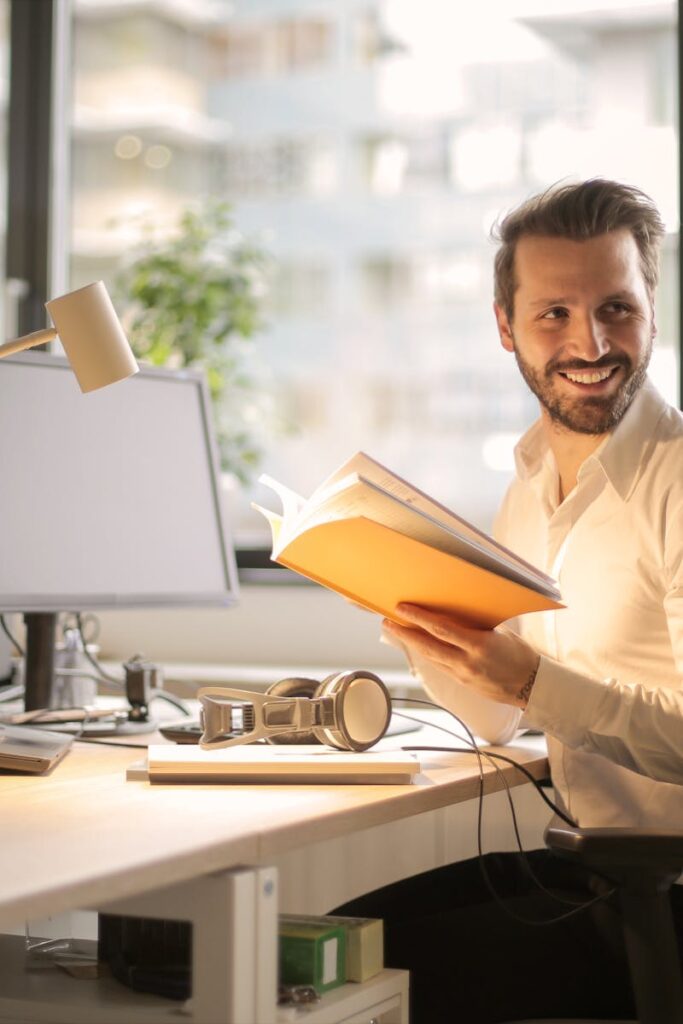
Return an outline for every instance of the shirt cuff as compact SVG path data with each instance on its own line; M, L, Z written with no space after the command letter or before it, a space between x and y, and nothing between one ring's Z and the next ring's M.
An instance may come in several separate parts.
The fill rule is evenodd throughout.
M541 654L538 670L529 701L524 714L525 725L550 734L571 747L578 747L598 715L598 710L605 697L605 687L602 682L571 669Z

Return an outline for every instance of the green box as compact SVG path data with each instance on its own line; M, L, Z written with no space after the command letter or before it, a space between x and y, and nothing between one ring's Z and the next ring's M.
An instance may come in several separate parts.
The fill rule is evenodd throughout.
M307 925L313 924L342 927L346 934L346 956L345 973L347 981L362 983L379 973L384 968L383 923L381 919L346 917L341 916L281 915L280 919L281 923Z
M346 982L346 935L344 927L332 925L318 919L306 921L286 919L281 917L279 927L279 976L281 984L312 985L320 995Z

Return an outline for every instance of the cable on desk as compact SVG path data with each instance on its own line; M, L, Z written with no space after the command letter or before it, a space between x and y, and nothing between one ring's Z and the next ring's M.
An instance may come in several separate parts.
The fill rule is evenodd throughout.
M546 794L543 787L525 766L515 761L514 759L498 753L487 751L485 756L507 763L524 775L533 784L541 798L554 813L572 827L578 827L577 823L572 819L556 804ZM463 748L428 746L407 746L401 748L406 751L415 751L454 752L471 754L474 752L469 748Z
M144 750L148 750L148 744L142 744L126 742L122 742L93 737L87 737L80 735L76 735L75 740L81 743L88 743L96 745L106 745L114 747L121 747L133 749Z
M180 698L160 688L156 688L150 691L150 698L153 699L157 698L162 699L169 703L181 712L185 717L192 717L192 713L187 706L187 702Z
M480 870L486 886L497 904L510 917L519 922L533 926L548 926L558 923L586 910L595 904L608 899L617 891L615 887L587 901L578 901L560 896L547 888L532 869L522 843L509 783L494 760L503 760L522 770L532 781L546 803L566 822L575 827L576 823L551 801L528 771L511 759L480 748L467 724L451 711L425 699L391 697L392 702L399 701L426 706L446 711L464 730L467 735L466 741L470 746L465 748L405 746L402 750L440 750L473 754L477 757L479 768L479 786L477 828L477 848ZM526 871L538 889L555 901L573 907L565 913L541 920L524 917L511 910L496 890L489 874L484 857L482 833L484 794L484 775L482 761L485 757L498 774L505 790L511 812L516 842ZM401 715L425 726L439 729L462 741L462 737L443 726L406 715Z

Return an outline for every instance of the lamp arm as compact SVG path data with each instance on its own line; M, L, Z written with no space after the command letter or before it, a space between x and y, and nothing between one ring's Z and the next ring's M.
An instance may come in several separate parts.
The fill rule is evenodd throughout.
M0 345L0 358L14 354L39 345L53 341L57 336L57 331L53 328L45 328Z

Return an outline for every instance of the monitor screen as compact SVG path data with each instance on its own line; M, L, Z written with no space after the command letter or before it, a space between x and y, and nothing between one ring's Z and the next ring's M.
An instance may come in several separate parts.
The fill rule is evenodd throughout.
M208 394L200 373L146 368L129 380L83 396L65 358L33 352L0 361L0 461L2 485L0 544L0 611L47 612L139 606L227 605L236 601L238 589L233 552L224 524Z

